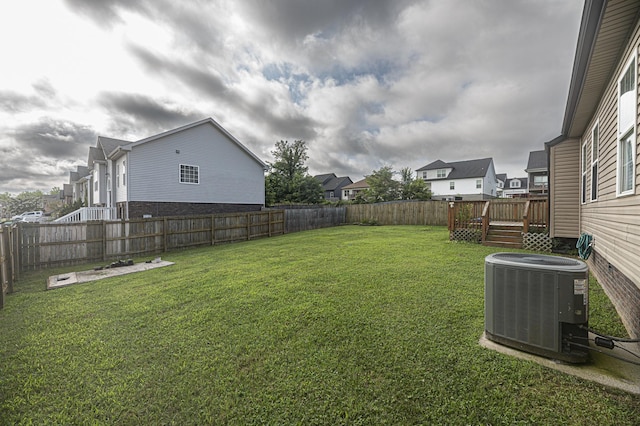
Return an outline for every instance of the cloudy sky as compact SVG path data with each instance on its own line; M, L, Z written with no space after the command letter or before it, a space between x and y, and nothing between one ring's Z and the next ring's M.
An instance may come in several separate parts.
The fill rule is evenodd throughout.
M543 149L543 144L560 134L582 9L582 0L193 0L19 0L0 3L0 193L50 189L68 182L68 172L78 165L86 165L88 150L100 135L133 141L208 117L212 117L267 163L277 140L306 140L311 174L334 173L357 180L383 166L419 168L435 160L455 161L493 156L497 172L507 172L510 177L523 176L529 151Z

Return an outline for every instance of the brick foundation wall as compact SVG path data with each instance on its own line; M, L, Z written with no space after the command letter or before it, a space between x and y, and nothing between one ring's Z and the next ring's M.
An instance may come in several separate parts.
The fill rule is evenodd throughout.
M161 202L129 202L129 219L141 218L145 215L151 215L152 217L175 216L202 215L221 213L234 213L239 212L260 211L263 205L247 204L204 203L183 203Z
M616 268L612 265L602 256L598 252L594 250L588 261L589 266L592 272L614 305L630 335L634 338L640 338L640 289L632 281Z

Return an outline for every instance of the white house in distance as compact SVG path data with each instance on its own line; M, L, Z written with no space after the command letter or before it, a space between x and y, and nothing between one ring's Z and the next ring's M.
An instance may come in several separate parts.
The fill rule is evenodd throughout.
M496 198L498 183L492 158L479 159L445 163L439 159L416 170L417 178L423 179L432 193L432 199L458 200L480 200Z
M117 218L126 219L130 218L202 214L260 210L264 205L265 197L264 187L266 164L211 118L203 120L133 142L99 136L95 147L90 148L87 175L78 177L87 187L85 198L86 204L93 207L117 208Z
M516 178L507 178L502 189L502 198L510 198L527 197L529 192L528 183L528 178L524 177L520 177Z

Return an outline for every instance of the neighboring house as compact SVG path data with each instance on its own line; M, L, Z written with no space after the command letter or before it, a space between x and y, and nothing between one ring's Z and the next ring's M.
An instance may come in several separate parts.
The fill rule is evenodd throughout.
M60 197L61 196L63 203L63 204L68 205L73 203L73 185L71 184L63 184L63 186Z
M71 171L69 174L69 186L65 185L64 189L65 193L65 197L69 196L71 198L71 202L75 202L79 200L86 201L87 193L87 186L86 182L89 174L89 169L85 166L77 166L75 171Z
M342 197L342 190L345 186L353 183L349 177L338 177L333 173L326 174L318 175L314 176L321 184L323 188L323 192L325 200L334 201L339 201Z
M504 198L514 198L527 197L529 189L528 184L528 178L524 177L518 178L507 178L502 192Z
M479 159L446 163L438 160L416 170L417 177L424 180L434 199L442 199L451 200L455 199L474 200L497 198L497 178L492 158Z
M556 238L567 238L575 242L582 232L593 236L592 252L587 264L617 309L625 326L632 336L640 338L640 263L638 259L640 251L640 181L637 176L640 171L638 160L638 51L640 47L640 1L587 0L584 7L561 136L545 144L550 160L550 235Z
M342 200L349 201L354 200L359 193L368 189L369 189L369 184L367 183L366 178L351 184L347 185L342 188Z
M503 192L507 178L507 174L505 173L499 173L501 174L496 174L497 183L496 192L497 190L497 195L498 197L502 197L504 196Z
M529 181L528 193L532 196L548 196L548 167L547 154L545 150L539 151L530 151L527 167L525 171L528 175L528 183Z
M264 175L267 165L210 117L203 120L133 142L98 136L97 145L89 150L87 173L84 178L79 172L74 187L74 201L76 189L81 183L85 184L86 198L89 206L117 208L119 218L129 218L217 213L260 210L264 205Z

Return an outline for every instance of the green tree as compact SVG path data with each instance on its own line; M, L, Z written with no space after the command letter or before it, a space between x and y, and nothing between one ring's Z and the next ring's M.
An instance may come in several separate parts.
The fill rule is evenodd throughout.
M401 198L404 200L429 200L431 197L431 192L427 187L425 182L421 179L415 178L411 169L407 167L401 170Z
M2 205L3 215L8 217L28 211L39 210L43 210L43 192L39 191L26 191L14 196L8 193L0 194L0 204Z
M272 154L275 159L274 163L269 163L270 171L265 180L265 198L268 205L280 203L308 203L312 204L319 203L322 199L322 186L317 180L308 174L308 167L304 164L308 159L306 143L300 139L291 143L282 140L277 142Z
M365 178L370 188L363 192L362 198L365 202L372 203L398 200L400 193L400 182L393 179L394 172L388 165L378 170L374 170L371 175L365 176Z

